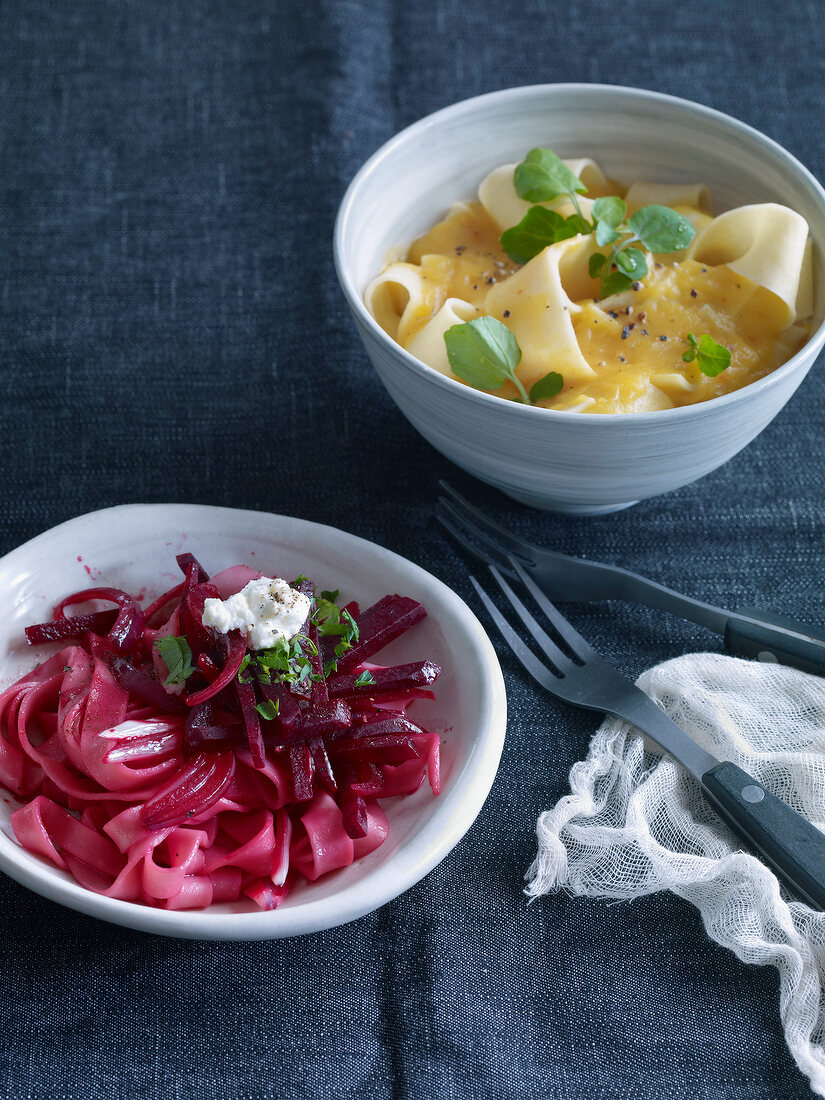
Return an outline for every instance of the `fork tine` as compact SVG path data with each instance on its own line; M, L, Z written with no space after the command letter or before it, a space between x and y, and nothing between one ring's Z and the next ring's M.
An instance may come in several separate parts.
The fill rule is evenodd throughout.
M542 590L538 587L533 579L523 568L516 558L511 557L510 561L518 577L536 601L544 614L573 652L583 660L589 659L597 656L595 651L558 610Z
M473 526L468 524L462 515L443 496L439 501L435 517L469 553L490 565L496 565L509 576L516 580L516 575L511 563L511 554L507 548L498 545ZM488 545L499 554L500 558L493 558L482 545ZM470 541L463 527L468 527L475 541Z
M553 692L558 684L558 677L539 661L512 628L474 576L470 575L469 579L505 641L524 668L540 685Z
M466 526L481 538L484 532L488 544L505 555L516 554L529 564L535 563L535 554L540 548L513 534L493 520L463 497L446 481L440 480L439 485L450 498L454 509L461 517Z
M489 566L490 572L505 596L526 628L542 650L545 655L562 674L577 667L571 660L545 632L512 589L498 570L493 566Z

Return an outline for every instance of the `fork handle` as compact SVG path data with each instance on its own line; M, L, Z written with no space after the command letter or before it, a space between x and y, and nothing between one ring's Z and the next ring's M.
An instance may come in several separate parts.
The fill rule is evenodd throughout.
M749 607L742 607L731 614L725 629L724 639L727 651L741 656L772 660L819 675L825 675L825 633L787 617Z
M825 910L825 835L784 802L768 791L750 775L732 762L722 762L702 775L702 787L711 802L734 831L760 854L792 892L816 910Z

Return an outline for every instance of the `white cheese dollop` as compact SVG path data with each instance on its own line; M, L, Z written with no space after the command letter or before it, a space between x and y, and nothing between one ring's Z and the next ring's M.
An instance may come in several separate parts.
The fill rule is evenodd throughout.
M289 640L296 635L306 620L311 604L309 597L294 589L284 579L263 577L246 583L244 588L224 601L217 598L206 598L201 623L223 634L238 628L245 636L249 649L256 650L269 648L282 639Z

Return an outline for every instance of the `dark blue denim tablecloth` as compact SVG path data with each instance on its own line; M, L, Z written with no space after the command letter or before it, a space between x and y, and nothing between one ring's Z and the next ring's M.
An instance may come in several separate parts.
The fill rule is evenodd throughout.
M821 177L825 176L822 118L825 41L816 1L568 3L416 0L408 5L356 2L67 3L60 0L18 0L0 12L0 552L78 513L122 502L191 501L278 511L338 525L403 553L463 591L456 560L428 524L438 476L448 476L522 530L570 551L620 562L727 606L748 601L825 622L823 579L824 374L817 368L783 413L746 452L698 484L607 519L571 520L529 514L459 473L421 440L393 407L365 360L333 275L330 245L333 217L346 183L368 154L400 127L458 98L521 83L574 80L632 84L686 96L739 116L779 140ZM3 1097L324 1098L772 1098L810 1095L782 1042L774 972L746 967L707 939L692 907L669 895L620 906L555 896L526 907L521 879L533 856L535 816L565 792L569 765L584 754L596 720L540 697L510 659L503 660L512 709L502 767L486 807L460 847L419 885L382 910L347 927L293 941L245 945L179 942L125 931L59 908L3 878L0 885L0 1088ZM629 674L678 653L719 644L697 628L644 611L604 604L575 615L584 632Z

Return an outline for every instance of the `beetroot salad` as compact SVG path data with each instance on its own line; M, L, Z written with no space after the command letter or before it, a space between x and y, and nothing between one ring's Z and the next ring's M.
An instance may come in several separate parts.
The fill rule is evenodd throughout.
M288 583L237 564L210 578L192 554L177 556L184 579L144 610L128 592L97 587L68 595L54 607L53 620L26 628L29 643L63 642L63 648L0 694L0 783L24 804L10 816L19 844L72 875L81 886L110 897L168 909L186 909L249 898L262 909L276 909L297 882L315 880L368 854L385 840L390 826L378 800L415 793L427 775L433 794L438 795L440 738L406 717L413 700L428 697L442 669L427 659L388 667L374 662L382 648L427 615L422 605L410 597L388 594L363 612L355 601L340 607L337 592L320 591L304 576ZM92 600L115 605L111 610L83 611Z

